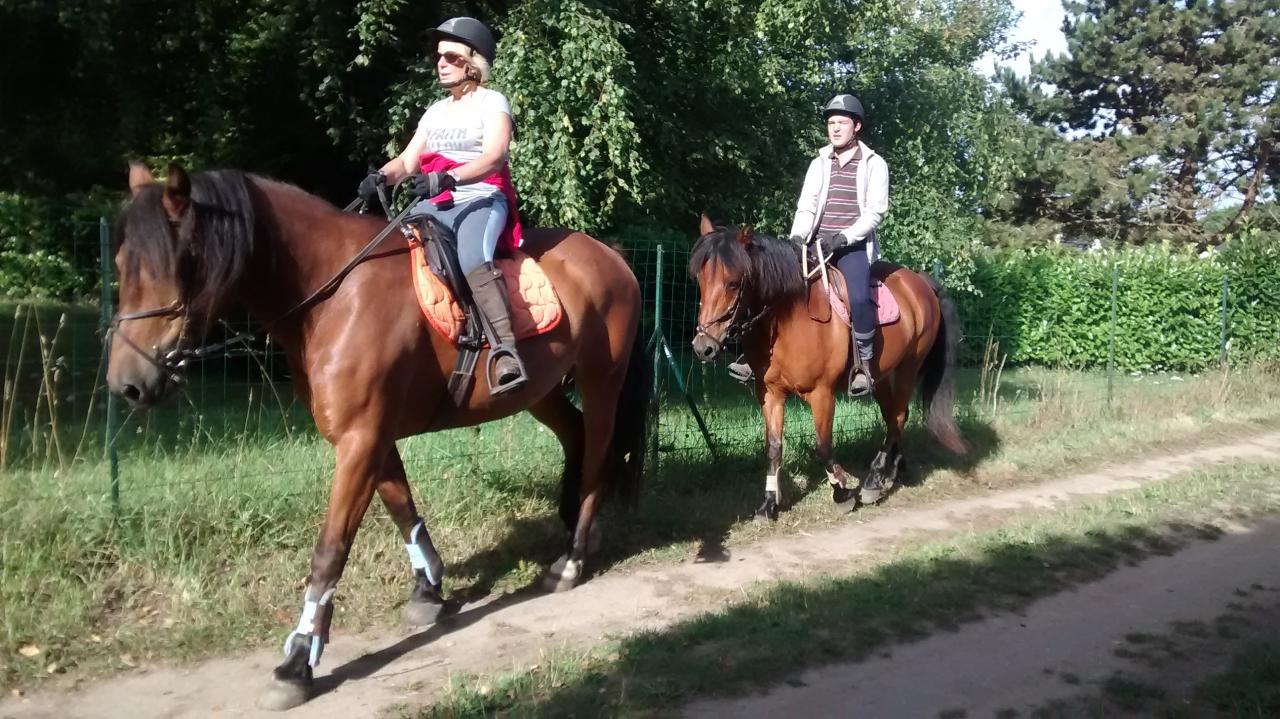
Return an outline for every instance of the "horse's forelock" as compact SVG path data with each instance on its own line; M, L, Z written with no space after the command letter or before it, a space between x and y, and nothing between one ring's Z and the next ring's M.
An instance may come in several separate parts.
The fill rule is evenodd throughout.
M690 254L690 275L696 277L706 263L714 259L731 274L749 277L750 290L758 300L768 303L797 296L803 293L805 286L801 273L798 248L792 243L759 233L752 233L748 244L743 244L736 227L720 227L699 239Z
M742 244L738 241L736 230L728 227L717 227L711 232L701 237L691 251L689 270L691 276L696 278L706 263L714 259L722 265L729 272L735 274L745 274L751 272L751 258Z
M210 318L245 274L254 251L255 217L247 175L237 171L212 171L191 175L192 205L177 228L173 227L163 205L161 186L153 185L142 189L125 209L121 244L128 272L135 273L142 264L157 278L165 278L177 285L191 312Z
M140 189L123 212L117 235L125 264L125 272L134 277L144 265L153 277L172 278L176 270L177 250L173 232L162 203L162 187L156 183Z

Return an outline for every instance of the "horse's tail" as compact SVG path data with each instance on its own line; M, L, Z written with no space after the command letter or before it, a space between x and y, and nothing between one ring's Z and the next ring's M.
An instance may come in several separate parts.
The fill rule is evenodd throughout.
M617 406L612 440L613 468L616 477L614 489L628 506L633 506L638 498L643 481L653 377L644 342L637 329L637 335L634 341Z
M960 327L956 306L940 283L930 275L921 273L938 298L941 312L939 332L923 363L923 378L920 398L926 426L936 439L949 450L958 454L965 454L969 450L961 436L954 415L954 367Z

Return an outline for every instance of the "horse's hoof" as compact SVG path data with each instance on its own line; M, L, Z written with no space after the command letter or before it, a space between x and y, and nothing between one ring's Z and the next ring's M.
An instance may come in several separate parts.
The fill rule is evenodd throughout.
M265 692L259 699L257 704L258 708L269 711L283 711L297 707L307 702L311 697L311 687L306 683L273 679Z
M858 493L843 486L833 486L833 511L838 516L848 514L856 510L859 502Z
M405 606L403 612L403 619L406 625L413 627L426 627L435 624L444 608L444 603L410 600Z
M772 491L766 491L765 499L761 506L756 510L753 517L753 521L759 523L765 523L777 521L780 511L780 504L777 499L777 494Z
M881 489L873 489L863 488L860 493L860 498L863 505L873 505L878 503L884 497L884 491Z
M562 555L551 567L543 581L543 590L550 592L560 592L572 589L581 581L583 572L583 560L574 560Z
M885 499L894 485L892 481L883 481L877 486L867 486L865 483L861 488L859 494L859 498L862 504L867 505L873 505L878 503Z

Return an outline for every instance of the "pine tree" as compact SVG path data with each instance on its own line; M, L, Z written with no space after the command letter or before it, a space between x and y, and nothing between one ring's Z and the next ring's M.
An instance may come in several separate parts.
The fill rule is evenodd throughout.
M1034 65L1025 81L1006 71L1002 80L1015 106L1043 128L1054 129L1061 139L1042 131L1031 135L1024 149L1024 173L1015 199L1006 210L1023 221L1038 216L1062 222L1075 233L1118 237L1136 242L1159 238L1202 243L1212 242L1234 229L1258 203L1270 199L1280 166L1275 144L1280 127L1280 105L1275 97L1280 80L1280 0L1068 0L1063 27L1068 43L1067 55L1050 55ZM1198 221L1212 209L1238 202L1236 214L1214 235Z

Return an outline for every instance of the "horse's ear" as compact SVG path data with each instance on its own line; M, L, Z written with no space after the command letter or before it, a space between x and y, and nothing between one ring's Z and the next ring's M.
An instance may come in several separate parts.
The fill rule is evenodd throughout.
M740 228L737 236L738 242L744 246L750 245L753 233L753 227L746 225Z
M714 226L712 222L705 212L701 214L700 221L700 236L704 236L709 234L714 231Z
M147 186L155 182L153 174L147 166L139 162L130 162L129 167L128 182L131 195L135 197Z
M164 189L163 204L167 214L171 220L179 220L190 206L191 188L190 180L185 170L177 164L171 164L168 169L168 173Z

